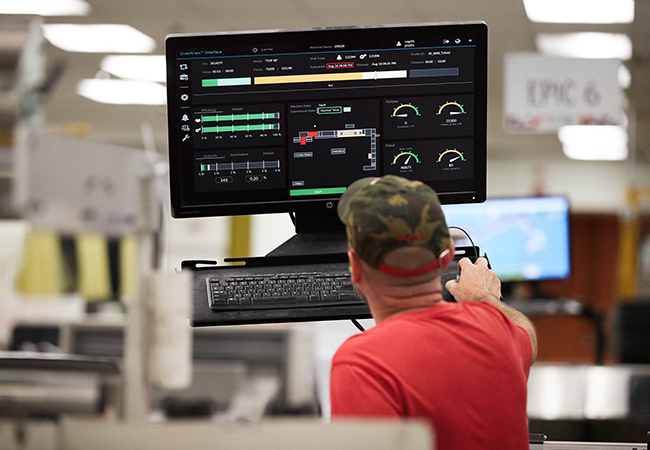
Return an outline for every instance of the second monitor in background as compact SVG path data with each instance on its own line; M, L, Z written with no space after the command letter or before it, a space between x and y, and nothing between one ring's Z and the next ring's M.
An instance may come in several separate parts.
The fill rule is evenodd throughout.
M569 216L569 203L565 197L532 197L520 198L490 199L481 204L453 205L442 205L449 226L457 226L467 231L475 242L488 256L492 267L501 281L532 281L548 279L564 279L570 277ZM471 245L465 240L457 241L457 245Z

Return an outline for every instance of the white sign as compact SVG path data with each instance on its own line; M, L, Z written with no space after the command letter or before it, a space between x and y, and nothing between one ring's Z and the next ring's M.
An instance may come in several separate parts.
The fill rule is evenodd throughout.
M619 60L609 59L579 59L547 57L532 53L513 53L506 55L504 63L504 128L508 131L554 132L563 125L618 125L621 121L623 96L618 83Z
M79 140L54 135L38 134L32 136L24 175L27 179L27 198L25 206L25 215L32 224L73 234L82 231L98 232L114 237L135 234L142 209L141 198L141 174L146 154L141 150Z

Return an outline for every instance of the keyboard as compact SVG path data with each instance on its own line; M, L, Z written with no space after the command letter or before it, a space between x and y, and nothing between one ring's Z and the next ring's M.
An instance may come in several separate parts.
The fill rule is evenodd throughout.
M213 279L208 278L209 289L210 307L213 311L226 311L260 309L299 308L320 307L330 305L358 305L364 303L356 296L349 271L334 272L270 273L236 275Z
M185 261L182 268L191 270L193 274L193 289L194 305L191 325L197 327L206 326L331 320L371 318L368 306L356 296L350 279L349 264L346 253L291 256L279 256L244 259L245 265L215 266L214 262L200 261Z

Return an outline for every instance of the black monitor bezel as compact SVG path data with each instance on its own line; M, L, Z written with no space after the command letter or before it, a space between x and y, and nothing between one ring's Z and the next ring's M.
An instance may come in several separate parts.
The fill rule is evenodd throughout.
M192 48L204 46L206 39L227 39L231 37L235 39L258 38L260 34L293 36L307 32L340 32L344 30L360 30L423 27L435 27L438 33L452 35L456 33L472 33L476 38L475 131L475 156L476 166L475 177L476 191L470 194L449 194L439 195L442 204L477 203L485 201L487 193L486 185L487 174L487 25L484 21L466 22L399 24L372 26L312 28L289 30L267 30L168 35L165 40L165 46L167 73L167 105L170 191L172 216L176 218L222 216L291 212L300 213L326 213L336 210L339 195L334 198L324 198L295 201L284 201L269 203L202 205L182 206L181 195L180 150L178 145L179 133L176 125L177 95L177 83L175 69L175 50L183 48Z

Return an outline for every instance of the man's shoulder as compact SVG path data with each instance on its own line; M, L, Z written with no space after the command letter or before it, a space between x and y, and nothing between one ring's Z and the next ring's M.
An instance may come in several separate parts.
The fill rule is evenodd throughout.
M435 334L438 328L434 324L451 320L461 327L464 321L472 322L484 318L500 319L506 318L497 307L486 302L469 302L457 303L442 303L418 312L406 312L390 318L364 332L351 336L339 348L339 352L347 354L352 352L365 350L369 348L379 352L396 341L403 340L409 340L412 333L420 335L424 330ZM418 323L426 323L426 328L414 327ZM445 332L441 328L439 332Z
M363 332L349 337L338 349L334 357L333 362L338 362L352 358L357 358L361 357L365 354L371 353L376 354L387 348L387 342L396 335L394 326L401 327L401 323L395 323L395 325L387 323L381 323Z
M430 309L439 307L435 306L425 311L411 312L402 313L387 319L368 330L350 337L340 346L335 356L339 358L355 355L357 356L370 352L375 355L391 351L403 341L410 341L415 335L420 336L422 332L422 328L414 327L414 322L425 321L431 325L426 328L430 331L434 331L435 327L433 323L440 314L443 308L439 308L436 312L432 313Z
M347 339L337 350L332 359L332 367L342 364L358 360L365 351L372 348L366 335L367 332L362 334L353 336Z

